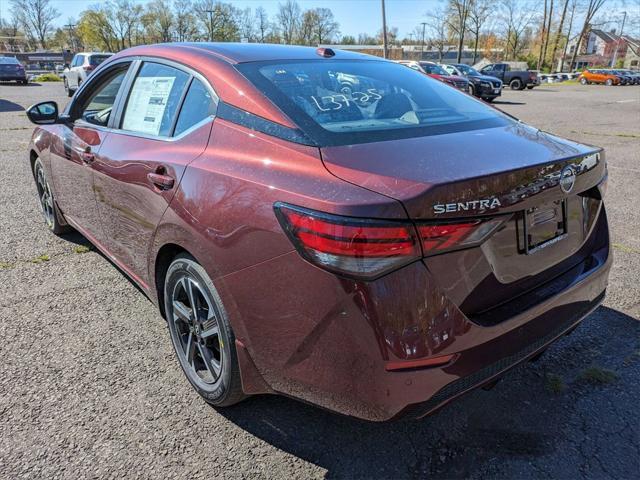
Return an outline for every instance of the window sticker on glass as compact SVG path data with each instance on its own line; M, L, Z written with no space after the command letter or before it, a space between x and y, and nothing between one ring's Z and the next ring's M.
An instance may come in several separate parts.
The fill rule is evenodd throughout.
M131 92L122 126L123 130L128 130L155 135L159 134L170 94L176 77L138 77L136 80Z

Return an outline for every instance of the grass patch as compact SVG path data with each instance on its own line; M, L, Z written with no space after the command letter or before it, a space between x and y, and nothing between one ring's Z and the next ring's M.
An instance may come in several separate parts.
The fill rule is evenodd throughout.
M635 249L631 247L626 246L622 244L616 243L612 243L613 248L614 248L621 251L625 253L636 253L636 254L640 253L640 250Z
M610 370L597 367L590 367L582 372L579 377L580 380L584 381L593 385L602 385L611 383L617 380L618 376L616 373Z
M551 373L547 373L545 379L545 388L549 391L553 393L560 393L565 390L566 387L563 379L559 375Z
M73 251L78 254L81 254L86 253L91 251L90 247L83 245L79 245L75 247L74 247Z
M13 264L5 262L1 262L0 260L0 270L7 269L9 269L13 267Z
M53 73L47 73L40 75L34 79L37 82L61 82L62 78L59 76Z
M50 261L50 256L47 254L43 254L31 259L31 263L38 264Z

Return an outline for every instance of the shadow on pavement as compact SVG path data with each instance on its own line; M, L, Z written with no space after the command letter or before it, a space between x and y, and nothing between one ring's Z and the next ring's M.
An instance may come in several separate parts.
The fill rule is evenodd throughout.
M12 112L22 111L26 110L20 105L0 98L0 113L7 112Z
M497 100L498 99L492 101L492 103L496 105L504 104L513 105L526 105L526 102L515 102L511 101Z
M403 420L393 423L370 423L334 414L284 397L266 396L251 398L235 407L217 410L221 415L257 437L284 451L327 470L326 478L462 478L497 475L508 478L515 475L535 478L556 472L573 472L579 476L579 468L594 460L575 456L592 456L582 450L583 437L593 434L596 450L611 442L611 437L597 437L601 424L614 425L620 412L610 412L612 390L628 387L621 377L617 383L594 387L580 382L579 372L594 362L594 344L600 344L603 350L613 351L616 358L633 358L640 364L640 355L633 341L621 342L620 338L637 339L640 335L640 322L620 312L601 306L577 328L576 332L557 341L539 361L518 366L490 391L476 390L446 406L438 412L421 420ZM630 452L620 449L618 444L599 460L632 473L638 462L629 458ZM567 379L566 390L560 392L551 390L546 382L550 371ZM585 477L598 478L598 471L593 471ZM620 407L632 413L636 406ZM602 332L617 332L604 337ZM586 399L588 407L578 403Z

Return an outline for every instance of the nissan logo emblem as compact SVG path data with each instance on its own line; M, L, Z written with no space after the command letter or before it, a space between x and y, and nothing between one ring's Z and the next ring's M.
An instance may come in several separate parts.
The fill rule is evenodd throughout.
M572 165L568 165L563 168L560 174L560 184L561 190L565 193L570 193L574 186L576 178L576 174L574 169Z

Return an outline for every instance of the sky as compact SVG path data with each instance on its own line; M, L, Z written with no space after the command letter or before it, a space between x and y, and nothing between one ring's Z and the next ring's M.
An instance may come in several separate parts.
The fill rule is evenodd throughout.
M360 33L367 33L373 36L381 29L381 0L297 0L303 10L318 7L329 7L333 12L336 20L340 25L341 35L352 35L356 37ZM425 14L431 9L444 5L445 0L386 0L387 27L398 27L400 38L407 37L421 21L425 21ZM56 26L65 25L70 16L77 20L81 11L90 5L101 3L105 0L51 0L52 5L61 12L61 16L56 20ZM278 5L283 0L223 0L242 9L249 7L253 9L259 6L263 6L271 18L275 17ZM610 17L618 17L621 10L636 11L636 15L640 15L640 0L609 0L606 10ZM0 0L0 16L8 17L9 0ZM537 1L541 2L540 9L542 13L542 0L528 0L529 3ZM145 3L149 0L139 0L140 3Z

